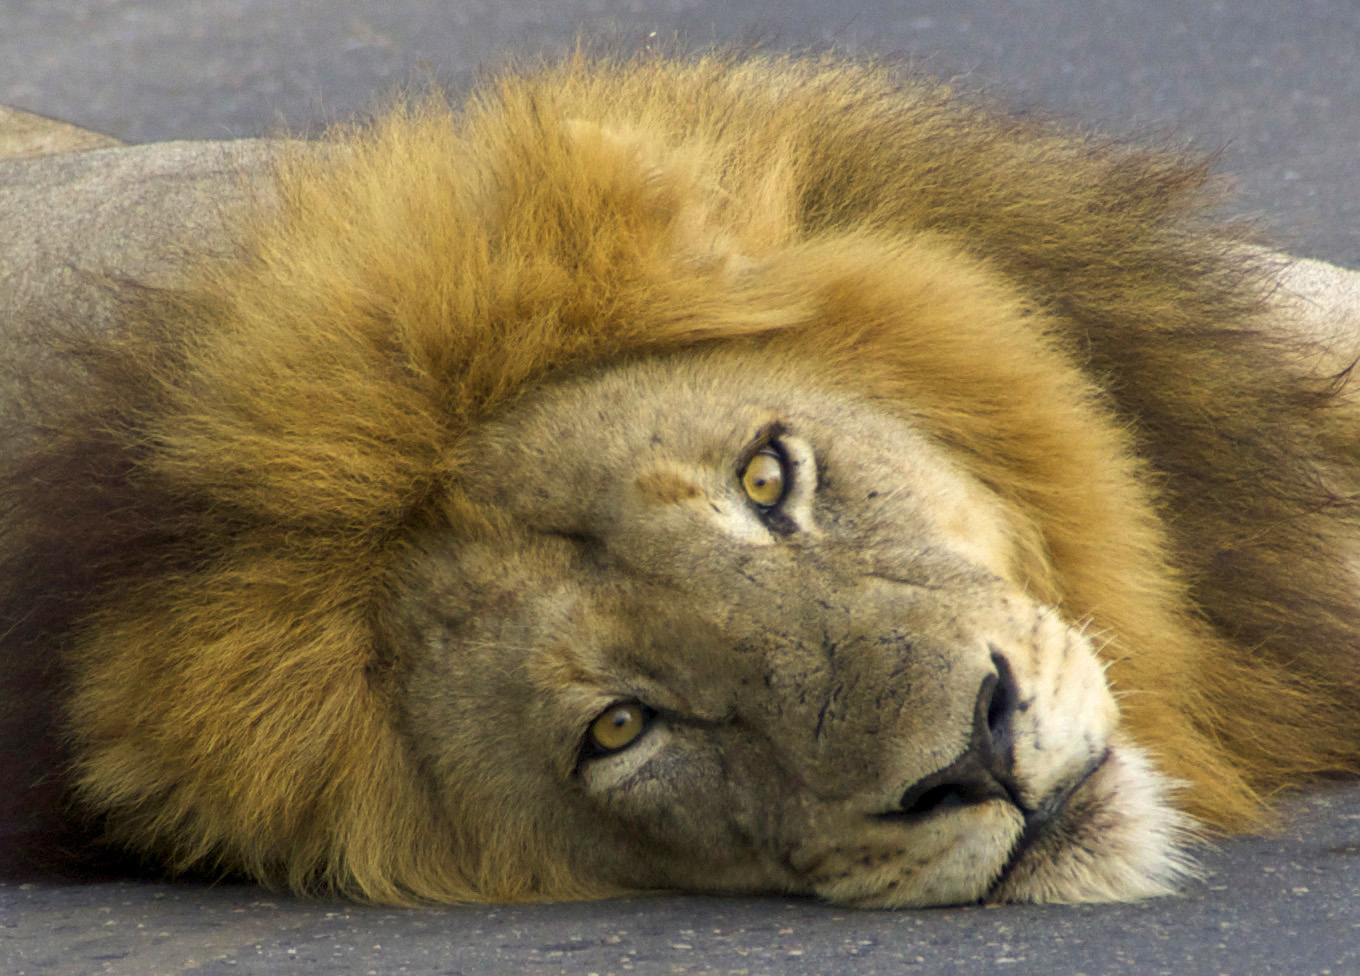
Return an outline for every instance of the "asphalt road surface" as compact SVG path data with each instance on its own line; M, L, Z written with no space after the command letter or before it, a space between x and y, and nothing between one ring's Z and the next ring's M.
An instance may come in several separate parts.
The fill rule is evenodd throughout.
M155 976L181 973L412 976L694 974L757 976L929 974L1097 976L1350 976L1360 969L1360 789L1326 788L1288 805L1288 828L1267 839L1233 840L1203 856L1204 878L1178 897L1123 905L974 907L912 911L851 911L803 901L674 897L550 905L393 910L301 901L259 889L136 882L67 886L33 884L0 886L0 971L10 976Z
M0 103L67 119L130 142L302 131L367 109L396 85L430 77L457 89L507 56L560 52L581 32L634 47L677 36L688 46L731 41L905 54L926 71L998 94L1019 109L1043 108L1118 134L1182 132L1240 176L1239 211L1260 217L1284 249L1360 268L1360 5L1355 0L792 0L752 3L694 0L0 0ZM0 884L0 974L314 973L319 974L864 974L1173 974L1177 976L1360 975L1360 787L1340 784L1290 801L1277 835L1228 842L1203 854L1205 877L1180 896L1134 905L969 908L906 912L854 912L783 900L661 898L569 905L393 911L297 900L258 889L130 881L92 885Z

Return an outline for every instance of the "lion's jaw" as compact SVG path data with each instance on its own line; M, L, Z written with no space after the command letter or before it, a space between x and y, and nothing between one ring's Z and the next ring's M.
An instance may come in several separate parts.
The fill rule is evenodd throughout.
M434 530L412 556L393 628L420 650L403 663L407 735L488 897L604 893L648 889L805 893L855 905L902 906L997 900L1079 901L1135 898L1168 891L1184 869L1182 819L1167 805L1165 784L1137 748L1122 740L1102 666L1085 634L1012 583L1014 523L1004 505L905 421L823 390L797 369L720 354L691 354L560 384L483 430L448 504L450 528ZM655 718L633 744L612 753L582 751L593 719L618 702L641 702ZM791 482L777 508L763 509L743 494L741 470L761 443L777 443Z

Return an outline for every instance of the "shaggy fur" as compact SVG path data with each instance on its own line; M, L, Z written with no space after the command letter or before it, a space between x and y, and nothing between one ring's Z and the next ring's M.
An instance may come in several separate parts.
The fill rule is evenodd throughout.
M438 519L451 518L469 435L557 376L705 344L739 344L817 363L823 379L909 417L1000 497L1021 526L1019 577L1032 596L1099 631L1126 729L1167 775L1188 783L1180 802L1208 825L1236 831L1262 823L1262 798L1314 774L1355 770L1360 756L1360 589L1350 557L1360 545L1360 413L1344 376L1313 376L1314 350L1269 326L1271 276L1229 230L1205 217L1216 202L1203 162L1114 144L992 110L882 68L816 58L575 61L493 81L457 111L431 99L336 136L344 151L285 154L277 170L278 201L241 220L238 257L198 268L180 293L129 291L118 335L60 330L67 369L25 367L4 469L0 611L7 660L62 660L75 794L115 839L180 868L215 866L306 889L320 885L381 902L590 894L545 851L532 872L522 866L534 840L484 823L447 830L402 739L389 608L406 544ZM973 304L937 314L932 297L962 280Z

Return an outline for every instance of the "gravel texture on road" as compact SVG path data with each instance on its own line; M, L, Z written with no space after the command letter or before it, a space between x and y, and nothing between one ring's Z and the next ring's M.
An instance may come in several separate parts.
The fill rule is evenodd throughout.
M1360 787L1332 787L1289 804L1287 827L1269 838L1234 840L1203 855L1204 878L1179 897L1116 905L967 907L918 911L849 911L804 901L665 897L571 904L396 910L302 901L256 888L124 882L74 886L0 884L0 971L13 976L158 976L185 972L445 976L481 974L684 974L722 976L801 976L805 974L1038 974L1172 976L1352 976L1360 966Z

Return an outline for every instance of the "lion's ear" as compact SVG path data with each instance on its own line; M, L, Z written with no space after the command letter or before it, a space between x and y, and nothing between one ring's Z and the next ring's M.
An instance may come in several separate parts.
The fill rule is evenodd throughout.
M641 131L626 130L583 119L569 119L565 124L566 135L576 149L632 173L651 213L666 223L677 259L707 270L740 276L759 263L746 254L723 217L727 192L720 184L710 157L701 144L673 148Z

